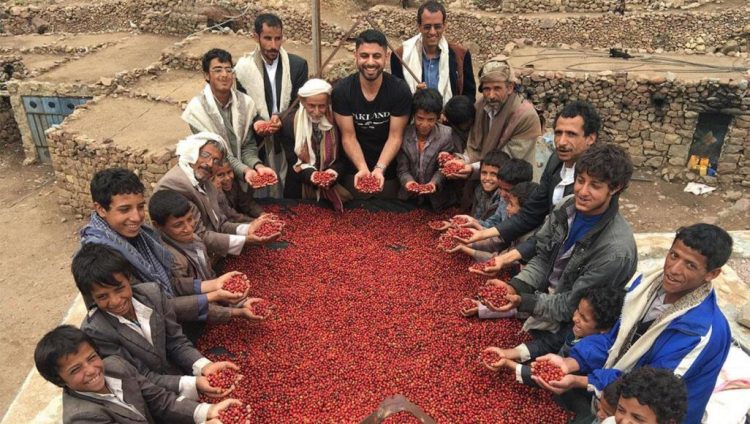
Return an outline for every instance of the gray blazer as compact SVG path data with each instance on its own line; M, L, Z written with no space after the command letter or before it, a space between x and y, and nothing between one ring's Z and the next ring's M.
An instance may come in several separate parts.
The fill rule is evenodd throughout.
M425 197L407 191L404 187L406 183L412 180L421 184L432 183L436 184L437 191L428 196L431 206L438 210L443 209L456 200L455 193L444 188L445 177L439 170L437 159L439 153L443 151L453 153L457 152L458 142L450 128L438 123L428 138L428 142L423 153L423 157L420 163L416 132L414 125L409 125L405 131L400 151L397 157L397 173L401 186L398 196L402 201L414 196Z
M124 407L102 400L82 395L65 387L63 394L63 424L117 423L126 424L166 422L171 423L194 423L193 414L198 404L194 401L180 397L175 394L153 384L140 374L133 366L117 356L111 356L104 359L105 376L122 380L123 400L139 411L140 415Z
M139 372L153 383L176 393L179 392L179 379L185 375L192 375L192 364L203 357L184 335L172 309L156 283L142 283L132 286L133 297L153 310L150 320L151 333L153 346L139 334L127 326L119 322L117 318L95 307L91 309L81 325L81 329L94 340L101 355L105 357L112 355L120 356L135 366Z
M210 181L204 184L205 195L193 187L185 172L176 164L172 169L167 172L159 181L155 187L155 191L169 189L176 191L186 197L192 204L191 208L196 224L195 232L205 243L209 254L223 256L228 255L230 235L235 233L238 223L229 222L219 206L218 195L216 189Z

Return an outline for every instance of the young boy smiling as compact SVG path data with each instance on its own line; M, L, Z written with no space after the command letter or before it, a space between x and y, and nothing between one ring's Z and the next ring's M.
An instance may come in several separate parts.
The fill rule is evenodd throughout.
M252 312L252 305L262 299L255 298L246 299L246 294L238 294L225 291L223 287L230 277L239 273L229 272L217 278L210 266L205 243L194 233L195 221L188 200L179 193L171 190L162 190L154 193L149 201L149 214L153 223L161 237L161 241L174 258L171 270L175 280L175 289L180 293L179 287L197 285L206 294L209 304L208 323L225 322L235 316L251 320L263 319ZM239 305L237 307L222 306L229 304Z
M84 297L92 298L95 303L82 324L82 330L95 342L103 356L118 355L132 364L151 382L164 388L195 400L199 392L208 396L222 396L228 393L210 385L206 376L225 368L239 370L232 362L211 362L198 352L184 335L171 307L157 285L153 283L142 283L131 287L132 267L117 251L103 245L89 244L83 246L74 259L71 268L77 287ZM185 376L186 371L192 376Z
M201 423L216 419L221 411L233 404L240 404L239 400L227 399L217 404L198 403L154 385L137 372L133 366L117 356L111 356L105 359L101 358L93 341L84 333L73 326L63 325L47 333L37 344L34 355L35 364L41 376L51 383L63 388L63 424L106 423L119 423L128 424L166 422L173 423Z

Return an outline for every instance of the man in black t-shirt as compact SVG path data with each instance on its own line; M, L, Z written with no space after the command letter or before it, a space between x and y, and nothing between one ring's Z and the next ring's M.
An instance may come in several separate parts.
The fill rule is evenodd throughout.
M385 65L389 57L386 39L382 33L370 29L361 33L356 40L355 58L357 63L358 73L346 77L337 84L332 93L332 105L337 125L341 132L344 149L353 166L352 173L356 172L353 177L345 178L344 183L356 186L360 178L369 175L375 176L379 182L382 196L395 198L398 190L398 182L396 175L395 158L401 146L403 133L411 111L411 93L405 82L383 72Z

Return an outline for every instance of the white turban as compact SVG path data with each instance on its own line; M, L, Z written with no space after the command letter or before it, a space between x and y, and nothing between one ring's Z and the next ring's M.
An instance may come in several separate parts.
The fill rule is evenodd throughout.
M196 134L193 134L178 142L176 148L176 154L179 158L178 165L183 171L194 186L199 186L199 183L196 179L192 165L196 163L200 154L200 150L207 142L212 141L218 142L223 148L224 154L227 154L227 145L224 139L220 136L214 133L208 132L201 132Z
M294 122L295 144L294 151L298 156L298 160L295 166L302 169L309 168L314 168L313 164L316 162L316 153L313 148L311 140L313 128L313 123L310 119L303 105L296 113ZM332 91L332 87L329 83L322 79L310 79L298 90L298 96L303 99L309 97L320 94L326 94L330 95ZM320 131L330 131L333 126L324 115L318 124ZM303 163L299 157L306 150L309 162Z
M202 132L195 134L193 134L178 142L176 148L176 155L179 156L179 162L189 165L195 164L197 162L201 148L209 141L215 141L222 145L225 155L227 151L227 145L224 139L220 135L209 132Z
M326 80L314 78L307 81L298 91L298 96L304 98L305 98L320 94L331 94L332 90L332 86Z

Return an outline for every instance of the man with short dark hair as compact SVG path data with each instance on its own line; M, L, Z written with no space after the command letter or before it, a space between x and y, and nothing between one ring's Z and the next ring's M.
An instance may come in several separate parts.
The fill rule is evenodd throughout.
M296 97L299 89L308 78L308 64L302 57L287 52L283 47L283 23L279 17L270 13L262 13L255 18L253 38L258 42L258 47L252 52L239 59L235 67L238 89L246 92L254 100L260 120L255 123L256 133L265 139L259 144L259 154L278 176L278 184L259 191L261 197L267 195L277 198L282 198L287 170L287 164L281 144L274 136L282 126L278 115L285 111Z
M403 134L411 111L411 93L405 82L383 71L389 56L385 35L377 31L371 29L361 32L355 42L356 47L354 55L357 64L358 72L339 81L332 93L332 105L336 122L341 132L343 147L353 166L353 177L347 176L346 184L352 193L356 193L355 188L362 177L373 175L378 181L382 196L395 198L398 190L398 182L396 175L395 158L401 146Z
M567 104L557 116L554 121L556 154L551 156L542 175L539 186L523 207L519 213L491 228L477 232L469 240L473 242L497 236L509 244L542 225L545 218L563 198L573 193L576 160L589 148L597 142L601 124L601 120L596 110L589 102L576 101ZM518 245L504 254L495 257L495 265L486 269L491 273L496 273L502 268L518 260L530 261L535 252L535 245L533 238Z
M250 97L234 88L235 80L231 53L221 49L211 49L203 55L202 62L203 74L206 84L202 92L191 100L182 115L182 119L189 124L193 133L208 132L220 135L228 144L226 156L239 183L241 195L248 198L247 202L252 209L261 210L256 202L252 201L253 191L248 184L259 174L271 174L273 170L265 166L259 158L254 126L257 115L255 102Z
M622 374L636 368L647 366L671 370L685 382L688 394L687 411L684 423L700 423L722 366L727 357L732 340L729 325L717 302L717 296L711 283L721 272L721 268L732 255L732 237L725 230L713 225L700 223L679 229L664 262L663 268L637 275L632 279L621 317L612 330L605 334L592 336L580 342L572 349L570 357L563 359L554 355L548 355L539 359L549 359L562 368L566 375L561 381L542 384L548 389L560 392L576 387L593 389L598 393Z
M619 146L604 144L593 147L585 152L576 164L576 178L573 196L564 199L547 218L537 234L536 254L522 271L506 283L499 280L490 280L494 284L504 286L508 292L506 305L490 308L507 316L515 316L518 312L530 315L524 324L524 329L531 332L534 338L550 338L550 345L563 344L566 334L558 329L571 320L583 290L601 286L624 287L636 269L638 257L632 230L618 211L618 196L627 188L634 168L626 151ZM523 361L528 359L528 353L522 354Z
M465 150L469 132L474 122L476 110L474 104L474 100L466 96L461 95L459 96L453 96L444 106L443 113L446 125L450 126L454 135L461 141L461 153Z
M444 104L448 102L453 96L460 95L467 96L473 103L476 96L476 87L470 51L456 43L449 43L443 35L446 28L446 9L439 1L430 0L421 4L417 11L417 27L419 34L405 41L400 48L396 51L406 64L417 76L417 80L409 73L404 71L402 64L395 55L390 56L391 71L393 75L406 81L412 93L421 88L434 88L442 95Z

